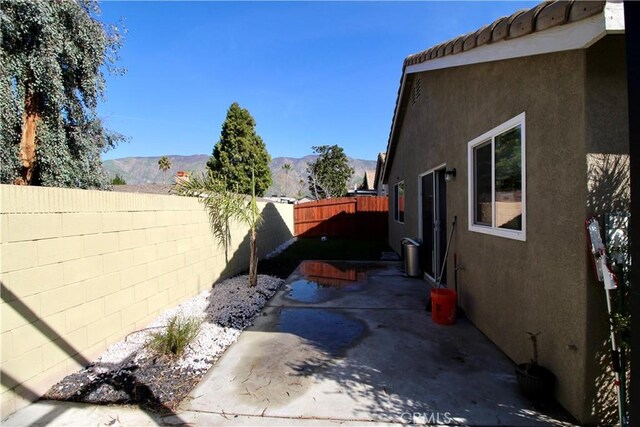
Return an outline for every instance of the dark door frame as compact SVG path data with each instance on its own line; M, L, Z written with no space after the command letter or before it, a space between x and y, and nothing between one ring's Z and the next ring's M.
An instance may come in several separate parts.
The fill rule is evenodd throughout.
M443 164L423 173L418 176L419 201L418 206L419 235L422 240L422 267L425 272L425 278L435 283L440 273L444 254L446 248L447 206L445 174L446 164ZM426 233L430 230L425 227L425 207L423 206L425 202L425 192L423 185L425 178L430 175L433 177L430 181L432 187L427 195L432 201L430 208L433 222L429 228L434 231L430 236ZM446 285L446 270L443 274L441 284Z

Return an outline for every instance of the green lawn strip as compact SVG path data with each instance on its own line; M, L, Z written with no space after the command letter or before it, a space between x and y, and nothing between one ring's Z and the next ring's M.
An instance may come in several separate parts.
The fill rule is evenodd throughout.
M345 260L368 261L380 260L382 251L391 251L386 241L374 240L329 239L322 242L320 238L300 238L279 255L271 259L261 260L258 266L258 272L286 279L303 260Z

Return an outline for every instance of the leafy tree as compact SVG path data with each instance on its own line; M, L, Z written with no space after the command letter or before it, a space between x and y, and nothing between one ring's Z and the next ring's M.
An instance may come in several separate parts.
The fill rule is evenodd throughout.
M244 194L252 194L252 173L255 177L255 192L257 196L263 196L272 182L271 172L269 166L271 159L261 138L255 131L256 122L247 109L241 108L238 103L233 103L228 109L226 118L223 124L220 139L215 145L212 156L206 166L213 172L215 177L225 182L227 190Z
M300 179L298 183L299 187L297 194L297 196L299 199L304 197L305 195L305 181L302 179Z
M163 173L163 183L166 184L166 178L167 172L171 167L171 162L170 160L167 156L163 156L159 159L158 164L159 168Z
M231 191L227 188L227 184L211 171L206 174L194 175L188 180L178 182L174 188L174 192L180 195L198 197L200 201L208 211L211 228L214 235L220 244L224 247L226 256L231 239L230 223L233 219L249 227L250 256L249 263L249 286L255 286L257 282L257 266L258 262L257 251L257 230L262 222L262 214L258 208L256 198L255 187L256 181L253 175L250 183L252 190L250 198Z
M112 185L126 185L126 181L118 174L116 174L116 175L111 182Z
M109 72L120 74L124 72L115 68L123 32L118 27L106 25L97 20L100 10L95 0L58 1L36 0L0 0L1 19L0 90L1 129L0 134L0 183L90 188L101 188L108 185L109 179L103 170L100 155L124 139L121 135L107 131L97 116L96 107L105 90L103 67Z
M289 179L289 173L292 169L292 164L290 163L286 163L282 165L282 170L284 170L285 174L285 185L284 190L285 196L287 195Z
M308 180L309 189L314 198L319 199L345 196L347 192L347 183L354 171L348 164L348 160L342 148L337 145L330 146L325 145L321 146L313 146L312 149L319 157L307 166Z

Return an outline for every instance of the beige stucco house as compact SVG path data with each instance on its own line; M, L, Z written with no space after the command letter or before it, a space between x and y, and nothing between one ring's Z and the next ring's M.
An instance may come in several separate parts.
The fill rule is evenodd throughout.
M596 392L612 378L602 370L608 365L606 312L602 286L594 280L583 222L589 215L623 207L628 193L628 126L623 3L595 2L551 2L502 18L474 32L405 58L382 177L390 196L389 243L399 252L403 236L422 240L422 264L426 281L436 281L455 218L451 248L441 282L458 291L458 303L468 318L516 363L528 362L532 355L526 331L541 332L538 338L540 364L550 368L558 378L555 398L582 423L596 422L606 417L606 397Z

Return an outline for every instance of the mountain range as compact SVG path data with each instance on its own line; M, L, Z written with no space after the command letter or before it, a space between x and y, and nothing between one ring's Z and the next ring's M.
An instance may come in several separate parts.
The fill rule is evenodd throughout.
M306 170L308 163L313 161L319 156L309 155L302 158L278 157L271 160L270 167L273 181L266 193L267 196L284 194L291 197L308 195L307 175ZM159 156L153 157L129 157L102 161L103 165L108 174L113 178L117 174L129 184L163 183L165 179L162 172L158 167ZM167 155L171 163L171 169L167 172L166 183L173 183L173 178L178 171L185 171L193 173L198 173L204 171L210 156L202 154L185 156L175 155ZM363 182L365 171L375 169L377 161L348 158L349 164L355 171L347 187L351 189ZM292 167L288 174L282 169L283 164L291 163Z

